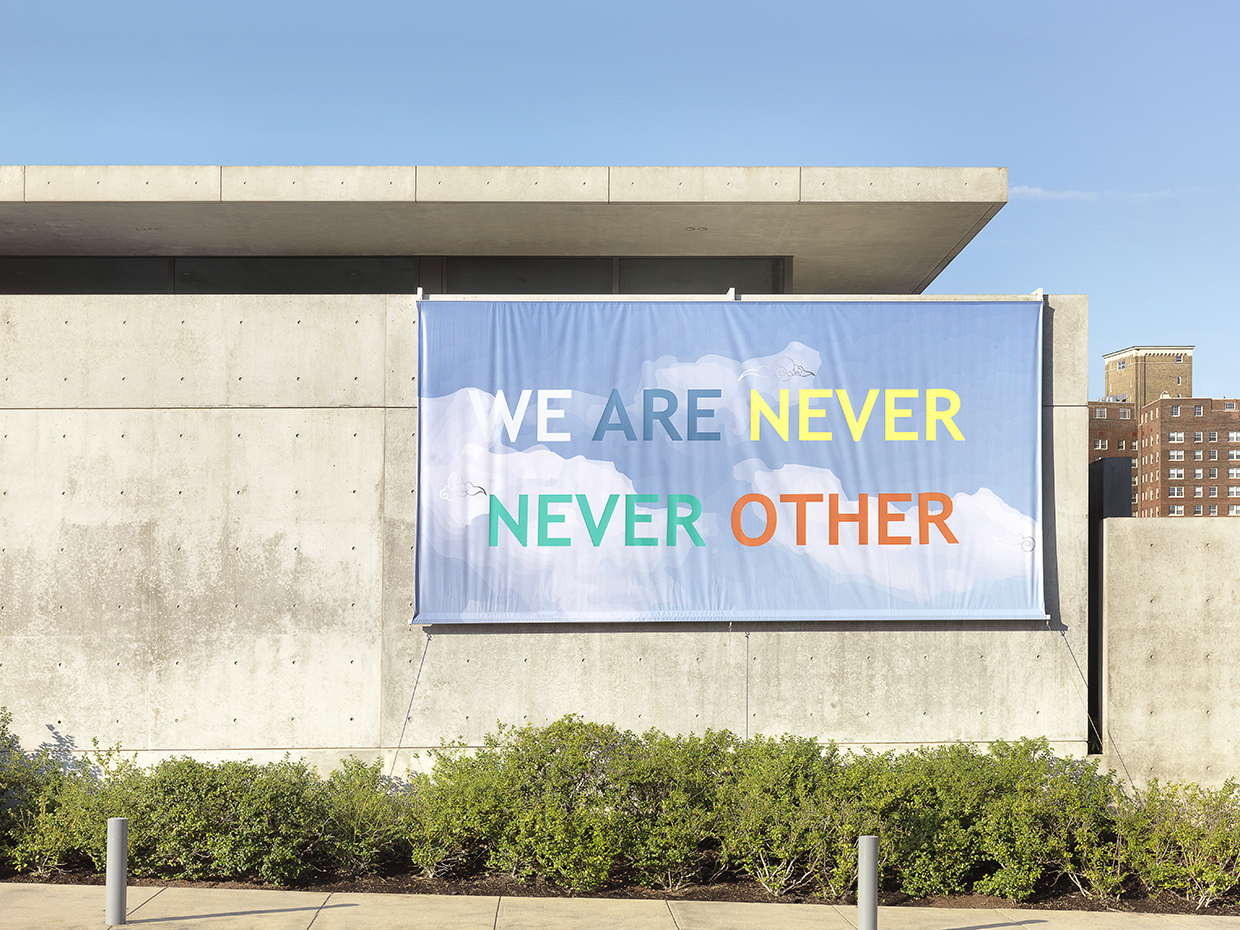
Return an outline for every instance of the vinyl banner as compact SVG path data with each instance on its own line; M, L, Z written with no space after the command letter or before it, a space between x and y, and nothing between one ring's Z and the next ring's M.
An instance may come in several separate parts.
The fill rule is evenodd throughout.
M416 615L419 623L672 620L1043 619L1041 509L1041 301L771 302L475 302L420 301L420 376Z

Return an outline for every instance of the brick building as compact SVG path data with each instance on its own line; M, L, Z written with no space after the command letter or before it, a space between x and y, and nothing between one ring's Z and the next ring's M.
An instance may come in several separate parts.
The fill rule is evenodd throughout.
M1192 360L1193 346L1134 346L1104 355L1105 371L1105 393L1108 400L1124 401L1134 404L1136 411L1143 411L1146 405L1158 399L1164 394L1176 398L1192 396Z
M1089 462L1100 459L1120 457L1131 459L1133 471L1133 515L1137 512L1137 485L1136 458L1138 446L1138 420L1135 403L1108 400L1092 402L1089 406Z
M1142 407L1138 423L1138 457L1136 465L1137 515L1150 517L1181 516L1240 516L1240 400L1223 398L1162 397Z

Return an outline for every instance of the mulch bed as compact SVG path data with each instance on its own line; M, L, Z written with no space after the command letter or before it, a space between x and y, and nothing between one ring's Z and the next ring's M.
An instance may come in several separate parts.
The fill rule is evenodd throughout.
M1150 896L1133 891L1117 902L1103 902L1084 896L1065 880L1040 890L1030 901L1020 903L985 895L964 895L922 898L913 898L897 892L880 893L880 904L887 906L958 908L1013 908L1144 913L1240 916L1240 897L1233 895L1199 911L1181 897L1165 892ZM393 873L355 878L313 881L285 889L317 892L541 897L567 897L573 894L547 881L536 879L521 882L506 873L483 873L469 877L427 879L412 873ZM619 882L579 896L597 898L815 904L856 905L853 899L827 901L816 897L792 893L776 897L754 881L726 877L708 884L691 884L672 893ZM19 874L0 868L1 882L104 885L104 875L88 871L59 871L41 875ZM195 881L130 878L129 885L273 890L276 886L240 881Z

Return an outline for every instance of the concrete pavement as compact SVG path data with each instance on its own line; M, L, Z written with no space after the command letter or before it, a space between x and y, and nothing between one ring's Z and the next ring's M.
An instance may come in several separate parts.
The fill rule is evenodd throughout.
M408 928L453 930L709 930L855 930L856 908L824 905L752 904L683 901L356 894L132 886L128 891L128 925L156 930L179 927L188 930L401 930ZM1240 930L1240 917L1160 915L1009 909L903 908L879 908L880 930L1004 930L1009 927L1042 930ZM0 930L97 930L104 927L104 887L90 886L0 883Z

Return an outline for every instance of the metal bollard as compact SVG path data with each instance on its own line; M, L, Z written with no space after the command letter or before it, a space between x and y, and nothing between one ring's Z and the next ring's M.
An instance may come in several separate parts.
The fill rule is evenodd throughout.
M105 923L109 925L122 925L126 923L128 828L128 818L109 818L107 825L106 896Z
M860 836L858 842L858 855L857 930L877 930L878 926L877 896L878 878L877 874L878 854L878 837L871 835Z

